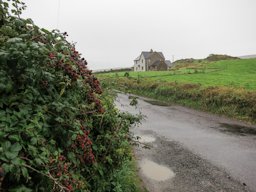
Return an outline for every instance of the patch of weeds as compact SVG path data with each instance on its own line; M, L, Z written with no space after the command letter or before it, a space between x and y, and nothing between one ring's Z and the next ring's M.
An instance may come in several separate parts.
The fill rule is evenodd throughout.
M124 162L121 168L115 172L113 176L114 182L112 182L112 191L117 192L146 192L146 191L141 180L137 174L137 168L136 163L134 159L130 160L128 160Z

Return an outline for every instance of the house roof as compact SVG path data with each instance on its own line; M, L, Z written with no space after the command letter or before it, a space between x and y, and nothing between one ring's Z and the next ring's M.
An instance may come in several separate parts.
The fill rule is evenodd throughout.
M146 59L150 56L151 52L142 52L141 54L143 55L145 59Z
M165 58L162 52L157 52L161 57L165 59Z
M142 52L135 60L135 61L140 59L141 55L143 55L145 59L148 59L150 57L152 53L158 53L164 60L165 58L162 52L155 52L151 51L147 52L146 51L142 51Z

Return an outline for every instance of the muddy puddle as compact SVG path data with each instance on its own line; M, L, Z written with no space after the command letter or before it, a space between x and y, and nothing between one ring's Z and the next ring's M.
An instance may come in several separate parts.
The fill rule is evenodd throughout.
M142 170L142 173L147 177L156 181L165 181L165 180L173 178L175 175L175 174L172 170L165 166L160 165L154 162L147 159L145 159L140 162L140 166Z
M143 143L150 143L155 141L156 139L156 138L150 135L139 135L136 137L138 137L140 142Z
M221 128L220 130L224 132L228 132L241 135L256 135L256 127L250 127L238 125L232 124L221 123L221 125L220 123Z

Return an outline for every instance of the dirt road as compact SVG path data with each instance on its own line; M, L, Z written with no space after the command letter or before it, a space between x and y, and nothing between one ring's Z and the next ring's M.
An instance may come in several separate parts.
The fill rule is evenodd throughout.
M141 141L151 146L149 150L140 147L135 149L136 156L138 161L139 172L149 192L158 192L162 191L173 192L222 191L238 192L243 191L256 191L256 127L246 125L237 121L198 111L178 106L162 106L153 101L142 98L138 99L138 103L137 108L129 105L130 101L127 95L122 94L118 94L116 102L117 107L122 111L127 111L134 114L141 113L146 116L141 125L132 129L133 133L141 137Z

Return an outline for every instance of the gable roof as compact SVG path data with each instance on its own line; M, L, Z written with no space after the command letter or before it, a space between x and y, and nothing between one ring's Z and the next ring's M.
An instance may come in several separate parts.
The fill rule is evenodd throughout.
M146 60L149 56L150 58L151 52L142 52L141 55L143 55Z
M155 52L151 51L147 52L146 51L142 51L142 52L135 60L135 61L140 59L141 55L143 55L145 59L147 59L154 53L158 53L156 54L160 55L160 58L161 56L164 60L165 58L162 52L157 52L153 51Z
M162 52L157 52L164 60L165 58Z

